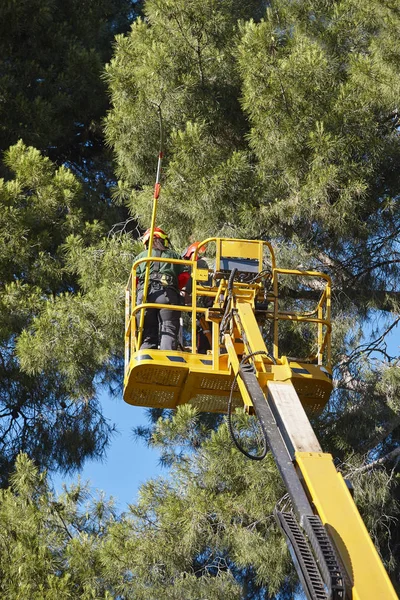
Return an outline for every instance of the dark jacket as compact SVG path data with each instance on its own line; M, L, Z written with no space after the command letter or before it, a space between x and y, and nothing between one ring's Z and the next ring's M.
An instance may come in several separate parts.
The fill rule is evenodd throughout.
M185 265L160 262L150 262L150 283L157 283L162 286L175 288L176 290L180 289L180 277L186 270ZM174 250L168 249L161 251L153 249L152 252L152 256L163 258L177 259L181 258ZM143 262L137 266L137 271L136 269L138 283L137 284L139 289L144 287L145 275L147 263ZM136 257L136 260L147 257L149 252L145 250Z

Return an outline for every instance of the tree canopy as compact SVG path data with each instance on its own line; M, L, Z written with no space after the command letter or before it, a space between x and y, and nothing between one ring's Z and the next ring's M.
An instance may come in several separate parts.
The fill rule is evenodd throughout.
M73 273L67 271L64 246L68 237L74 234L92 242L104 232L100 223L87 224L83 218L83 196L81 186L73 174L64 167L56 168L48 158L43 158L38 151L20 142L6 153L6 164L14 173L14 177L8 181L0 180L0 275L2 283L0 295L1 312L0 327L1 381L0 386L1 479L5 482L19 452L24 450L42 466L72 468L81 465L85 457L102 455L111 429L102 416L98 405L91 395L79 393L78 372L72 387L68 385L68 381L53 369L30 374L21 369L21 363L16 354L16 344L23 341L24 331L41 312L42 307L46 305L46 316L50 318L51 307L66 298L77 287ZM64 356L68 356L73 349L64 346ZM49 362L55 359L51 354Z
M5 484L18 452L26 451L42 466L69 471L82 465L86 457L101 456L109 441L112 427L104 418L94 393L94 373L88 374L89 365L103 361L105 353L82 341L78 352L77 336L86 339L95 326L90 317L101 312L99 295L93 304L80 302L81 286L76 272L78 263L67 250L67 244L87 246L101 243L110 226L125 215L112 204L108 190L113 176L110 155L102 138L100 125L109 103L101 71L112 52L112 43L115 33L126 30L137 5L129 0L97 2L27 2L19 1L1 3L0 12L0 150L5 151L0 164L0 206L0 299L1 309L0 342L1 367L0 389L1 483ZM28 329L40 315L50 337L52 328L63 329L65 337L58 365L51 337L40 341L42 353L46 353L46 369L38 367L34 345L30 347L33 363L29 370L23 357L17 357L17 344L23 349ZM114 370L121 359L115 356L106 358L107 365L97 382L107 380L106 371ZM68 313L69 299L80 309L72 318ZM121 285L128 270L118 279ZM93 250L101 257L101 249Z
M127 30L134 13L134 3L129 0L92 0L63 2L56 0L35 0L28 3L21 0L2 3L0 9L0 89L2 98L0 112L0 149L4 151L21 138L27 144L44 151L59 164L67 161L78 168L85 169L85 160L90 162L103 151L101 120L107 108L107 95L101 76L104 65L111 57L113 37L116 33Z
M95 396L100 384L120 390L122 374L124 284L139 246L129 230L132 221L148 227L161 119L165 141L165 164L157 224L169 231L176 245L215 235L268 239L276 248L279 265L324 270L333 280L333 351L335 390L324 413L312 422L324 450L332 452L341 471L353 481L357 503L395 583L399 587L400 536L396 518L399 507L400 370L398 357L387 346L388 335L399 321L399 160L400 12L391 2L372 0L240 2L235 0L148 0L128 33L118 35L105 75L112 103L105 121L105 138L114 151L118 181L112 196L131 216L110 229L115 212L109 197L113 179L106 176L107 194L97 187L97 199L83 187L79 164L89 184L107 173L90 154L106 104L99 72L111 53L107 43L127 17L126 3L72 3L55 16L53 3L39 3L33 29L53 21L69 24L54 29L62 39L43 47L45 77L36 72L31 97L29 83L16 94L14 73L0 77L13 118L0 117L6 145L24 138L5 153L6 177L0 184L1 369L0 396L3 486L19 451L27 452L39 467L71 469L81 466L86 456L102 456L111 432ZM2 559L3 594L18 598L14 574L25 546L31 550L20 579L28 597L156 598L292 598L297 586L286 550L270 515L284 491L269 456L261 463L249 463L230 446L226 424L183 407L175 413L151 412L149 427L137 431L171 468L170 477L145 484L139 502L119 517L105 502L84 517L78 505L83 495L78 488L59 500L52 497L44 476L24 457L0 501L0 519L12 525L5 549L14 560ZM288 345L302 343L301 333L294 327L288 331ZM252 424L239 412L234 417L242 430ZM38 126L38 141L28 136L30 119ZM15 46L21 54L20 69L27 66L21 43ZM67 33L81 31L82 43ZM26 93L35 110L26 110ZM46 84L45 95L36 91ZM84 70L84 81L75 76Z

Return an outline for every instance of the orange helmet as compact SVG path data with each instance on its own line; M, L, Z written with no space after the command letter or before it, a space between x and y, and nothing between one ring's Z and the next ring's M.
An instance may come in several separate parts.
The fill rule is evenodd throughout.
M169 242L168 235L160 228L155 226L154 231L154 236L155 238L159 238L163 240L165 246L167 247ZM142 238L142 243L146 246L150 238L151 231L151 227L147 229Z
M200 246L200 242L194 242L186 248L186 249L182 255L182 258L186 259L190 259L195 252L197 249L199 253L203 253L207 250L205 246L198 247Z

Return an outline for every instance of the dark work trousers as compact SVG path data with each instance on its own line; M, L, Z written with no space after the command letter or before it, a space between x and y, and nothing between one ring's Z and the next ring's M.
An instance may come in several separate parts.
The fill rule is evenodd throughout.
M161 309L149 309L145 310L144 326L142 342L140 349L157 349L159 340L159 330L160 332L160 350L177 350L181 311L173 310L166 308ZM154 290L150 284L149 292L147 298L146 303L153 303L177 305L181 305L181 298L177 290L170 287ZM137 302L139 304L142 302L143 292L139 290ZM140 323L140 313L138 313L137 322Z
M206 335L204 334L202 330L198 330L197 333L197 352L200 354L207 354L207 351L211 349L211 347Z

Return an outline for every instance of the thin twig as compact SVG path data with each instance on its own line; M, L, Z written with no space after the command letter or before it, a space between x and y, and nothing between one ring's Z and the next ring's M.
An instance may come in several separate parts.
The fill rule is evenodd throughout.
M352 476L355 474L364 473L374 469L383 465L386 463L391 461L399 456L400 456L400 446L384 456L368 464L358 468L354 469L351 474Z

